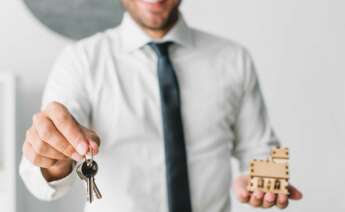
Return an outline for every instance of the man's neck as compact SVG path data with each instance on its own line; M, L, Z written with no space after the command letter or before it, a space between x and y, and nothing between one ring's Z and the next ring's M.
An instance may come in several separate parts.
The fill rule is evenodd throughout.
M164 37L169 31L172 28L170 27L169 29L165 30L152 30L144 28L143 27L144 32L150 36L151 38L156 39L160 39Z

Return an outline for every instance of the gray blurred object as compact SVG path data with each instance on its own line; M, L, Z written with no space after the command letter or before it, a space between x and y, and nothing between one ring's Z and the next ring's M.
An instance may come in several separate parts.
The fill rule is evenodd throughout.
M120 0L23 0L31 11L41 22L52 30L62 35L75 40L81 39L92 35L100 31L117 26L121 21L123 13L123 9Z

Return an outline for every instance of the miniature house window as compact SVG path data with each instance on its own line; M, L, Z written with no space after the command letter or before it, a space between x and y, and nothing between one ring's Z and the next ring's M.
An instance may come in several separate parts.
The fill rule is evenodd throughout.
M269 180L267 184L267 189L270 190L271 188L271 180Z
M277 180L275 182L274 188L275 190L279 190L280 188L280 182L281 181Z
M264 186L264 182L263 178L259 178L258 181L258 186L259 188L263 188Z

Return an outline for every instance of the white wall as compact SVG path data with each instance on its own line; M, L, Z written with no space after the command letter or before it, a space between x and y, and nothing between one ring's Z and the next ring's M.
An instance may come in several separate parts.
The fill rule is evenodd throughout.
M15 73L18 77L19 84L17 100L17 133L17 159L19 159L21 152L21 147L24 137L25 129L30 126L31 118L32 114L39 109L40 100L43 87L51 65L60 50L70 42L52 33L40 24L29 12L21 0L1 1L0 14L0 71L10 70ZM52 204L37 201L30 195L23 186L22 181L18 178L18 187L17 191L18 197L18 201L17 205L20 212L57 212L62 210L66 205L66 199L73 199L73 193L63 200ZM69 200L72 208L68 209L67 212L74 211L81 211L81 204L72 204L75 201Z
M342 11L345 6L344 0L280 0L243 0L239 1L219 0L215 1L203 0L185 0L182 8L190 24L243 43L250 49L256 61L262 85L273 122L284 144L290 147L292 152L291 169L292 181L304 191L305 199L301 202L293 204L287 211L300 212L310 210L317 212L330 211L339 212L345 210L345 169L343 163L345 159L345 65L343 58L345 54L345 16ZM0 69L10 69L19 76L18 103L18 156L20 152L24 131L30 124L32 113L38 110L41 92L52 62L60 50L70 42L49 31L34 19L20 0L2 1L0 9ZM19 179L18 204L21 212L36 212L81 211L82 201L78 195L78 187L70 195L62 200L54 203L44 203L37 201L27 193ZM255 211L235 203L235 211Z

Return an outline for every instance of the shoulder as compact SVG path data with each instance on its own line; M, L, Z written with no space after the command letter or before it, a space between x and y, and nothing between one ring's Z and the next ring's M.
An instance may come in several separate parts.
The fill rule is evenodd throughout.
M114 49L118 48L119 44L120 44L119 39L120 39L119 32L119 27L117 27L101 32L100 32L91 36L80 40L74 43L69 45L65 48L63 52L68 52L66 53L72 54L79 58L83 60L92 60L97 58L97 56L102 55L101 52L104 51L114 50Z
M240 56L244 54L249 55L249 53L246 47L240 43L231 39L225 38L221 36L217 35L194 28L191 28L195 46L198 48L208 49L208 51L213 51L218 54L216 55L222 54L230 56Z
M238 73L242 77L248 69L251 69L254 63L251 55L249 51L245 46L238 42L233 40L216 35L203 31L198 29L192 28L193 39L196 52L204 52L208 57L207 59L214 62L214 64L220 64L221 66L233 71L233 73Z
M240 87L246 87L249 81L254 81L256 78L256 72L254 62L250 53L245 46L240 43L233 40L216 35L196 29L192 29L193 34L194 46L196 54L200 54L200 52L207 56L206 61L211 62L214 69L221 70L222 76L227 79L232 79L233 84L237 84Z
M68 73L73 73L93 77L97 75L98 71L92 67L111 57L116 50L121 43L117 41L119 38L119 31L118 27L102 32L98 33L90 37L80 40L69 45L64 48L60 53L55 62L53 66L53 70L60 69L60 70L68 68L71 71Z
M238 42L231 39L226 38L194 28L191 28L193 37L195 52L202 52L210 58L207 59L216 61L219 65L219 63L236 70L239 72L243 72L247 68L248 64L254 63L252 57L249 51L245 46Z

